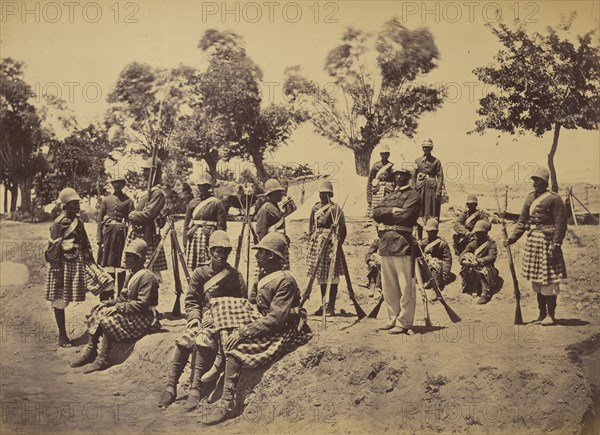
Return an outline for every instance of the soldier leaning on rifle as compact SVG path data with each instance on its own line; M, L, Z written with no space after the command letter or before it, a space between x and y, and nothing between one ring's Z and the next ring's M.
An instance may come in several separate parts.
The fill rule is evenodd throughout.
M278 233L269 233L253 249L257 250L256 257L260 268L259 281L253 286L250 296L250 304L232 304L214 303L211 308L215 322L221 322L217 327L221 332L222 341L225 345L226 360L223 393L221 398L215 405L212 413L203 419L202 423L209 425L217 424L235 415L235 395L242 367L254 368L270 364L287 352L308 341L310 337L310 330L306 324L306 312L299 307L301 297L297 283L291 273L282 269L287 248L287 241L283 235ZM226 331L228 327L236 328L229 335Z
M125 277L125 272L121 265L121 261L127 235L128 217L129 213L134 210L134 204L132 199L127 194L123 193L123 189L126 184L125 178L119 177L115 177L111 181L114 190L113 194L107 196L102 200L97 218L98 226L97 238L100 249L99 252L98 264L104 268L116 280L117 286L117 294L120 294ZM106 293L108 299L114 297L114 291L112 294Z
M457 218L454 224L454 229L455 233L453 236L454 250L457 255L461 254L468 243L474 239L473 229L475 225L479 220L483 220L491 224L487 213L477 207L478 203L478 197L474 194L467 195L466 204L467 209L462 212Z
M187 207L183 228L183 242L186 258L186 263L189 270L193 270L200 264L210 260L208 245L209 238L215 230L226 230L227 226L226 211L221 201L212 194L212 186L210 177L203 173L197 183L199 191L199 197L193 199Z
M308 265L307 276L312 276L320 254L331 231L335 219L339 219L337 232L338 238L338 250L343 245L347 232L344 215L340 207L331 200L334 194L332 181L324 180L319 185L320 202L316 203L311 210L309 225L309 245L307 261ZM341 256L337 254L335 265L333 265L332 281L328 303L326 310L328 316L335 316L335 305L339 281L339 276L343 274L343 269ZM316 274L316 278L320 286L322 298L325 296L330 269L333 251L333 245L329 244ZM315 313L315 315L322 315L322 306Z
M208 382L213 381L212 371L216 374L218 370L211 370L220 367L219 360L222 361L217 331L216 332L210 310L210 304L217 298L231 297L247 299L247 288L241 273L227 263L227 259L232 249L232 244L226 232L218 230L211 234L209 241L210 262L204 263L194 270L185 299L185 308L187 323L186 330L183 335L176 340L175 352L169 369L167 386L160 399L159 406L166 407L173 403L177 396L177 386L181 375L193 350L193 342L197 347L197 355L195 361L193 382L184 409L190 411L196 409L201 399L207 395Z
M420 199L418 193L410 186L411 174L408 169L403 168L394 172L396 188L393 192L385 196L381 203L374 209L373 216L374 220L379 223L378 232L380 243L379 251L381 256L382 277L384 304L387 309L388 323L379 330L387 330L391 334L407 333L412 328L414 319L416 302L415 287L413 283L413 271L412 246L413 240L412 231L419 215L420 205Z
M64 309L72 302L81 302L85 300L86 291L89 291L103 299L102 293L114 292L114 279L94 262L90 244L83 222L79 217L81 199L75 190L71 188L65 188L59 193L59 198L63 211L54 221L50 227L50 238L45 255L45 259L50 265L47 275L45 297L52 305L59 333L58 340L58 345L64 347L71 344L67 335Z
M137 238L143 238L146 242L148 246L146 262L151 258L161 239L160 232L160 227L164 225L162 213L166 201L165 194L160 183L162 178L162 162L157 157L156 162L156 167L149 200L147 191L138 199L135 210L129 213L129 220L133 229L129 232L126 244ZM162 280L161 271L167 270L167 265L166 256L162 246L151 269L160 283ZM143 176L145 180L149 179L150 172L152 165L152 159L147 159L142 166Z
M535 322L539 322L543 325L555 325L555 315L557 296L560 291L559 284L567 275L561 246L565 236L567 227L567 215L565 206L559 195L548 190L549 171L545 168L541 168L532 176L534 191L527 196L517 224L507 242L509 245L514 243L527 231L527 239L523 263L523 274L526 279L531 281L533 290L537 296L539 315Z
M287 241L288 245L285 254L285 261L283 268L289 270L290 266L289 251L289 239L286 234L285 223L285 217L278 204L282 200L285 190L277 179L270 179L265 182L265 192L266 202L260 208L256 214L256 231L259 241L263 239L267 234L275 232L283 235Z
M135 239L124 248L125 260L125 266L130 271L125 283L125 288L119 297L101 303L92 309L87 319L87 330L88 342L79 358L71 363L71 367L87 366L82 373L89 373L109 368L109 354L114 342L137 340L151 331L160 329L157 316L158 294L159 284L152 272L143 268L148 247L143 239Z
M375 163L372 167L369 174L367 185L367 195L368 209L367 213L368 217L372 217L372 211L381 201L385 195L390 194L394 187L393 163L389 161L390 151L389 145L385 144L380 147L380 152L381 160Z
M462 279L462 292L474 295L480 295L480 299L476 302L479 304L486 304L491 300L491 296L498 288L500 282L499 273L495 266L495 262L497 258L497 247L495 242L489 238L488 233L490 229L490 224L485 221L481 220L475 224L474 231L475 239L468 243L466 247L460 256L459 261L462 267L460 274Z
M451 272L452 260L452 256L450 248L447 242L438 236L439 224L435 218L431 218L427 222L424 228L428 236L418 242L424 254L424 259L440 291L443 291L446 285L454 281L457 277ZM421 269L421 276L427 276L426 272ZM432 301L437 300L437 295L432 298ZM426 285L425 288L431 288L431 285Z
M427 139L422 143L423 156L415 159L416 167L414 177L415 187L420 196L421 202L420 216L423 222L419 224L419 237L422 237L422 227L432 216L439 220L441 208L442 200L446 200L442 164L440 160L431 154L434 145L432 139Z

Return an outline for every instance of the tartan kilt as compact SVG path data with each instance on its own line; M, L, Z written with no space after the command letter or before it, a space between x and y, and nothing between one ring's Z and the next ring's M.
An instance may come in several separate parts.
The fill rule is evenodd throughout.
M192 237L187 243L185 253L187 266L189 271L193 271L201 263L208 262L210 259L208 244L210 236L215 230L215 226L210 226L205 229L204 227L199 227L195 232Z
M313 234L309 242L307 261L308 265L307 276L311 277L317 265L319 255L324 248L325 242L331 231L331 228L317 228ZM326 281L328 278L329 272L331 265L331 259L333 252L333 247L330 242L320 265L315 278L320 281ZM343 263L340 255L337 255L335 265L334 264L333 276L336 277L343 275Z
M393 182L388 185L386 182L380 182L378 186L376 186L372 192L372 197L371 202L368 207L368 217L372 217L373 210L380 204L385 196L392 191Z
M311 338L307 328L298 331L294 321L273 334L266 336L241 339L234 349L225 352L226 354L236 356L245 366L254 368L271 363L287 352L292 350L298 346L304 344ZM256 319L263 317L254 306L246 300L241 298L224 297L211 300L211 310L215 327L220 332L221 344L226 342L231 330L250 323Z
M445 280L443 274L443 263L441 259L432 256L428 254L425 254L425 260L428 267L436 283L440 290L443 290L445 286Z
M168 269L167 264L166 256L163 245L156 259L151 270L156 272L166 270ZM146 259L146 266L152 256L161 239L160 235L154 234L153 243L149 244ZM136 231L135 227L132 227L132 229L129 233L125 245L126 247L133 240L137 238L145 239L144 231ZM124 267L124 253L122 260L123 264L122 267Z
M122 223L114 221L108 221L103 225L102 232L102 249L100 258L98 258L98 264L103 267L121 267L121 260L127 236L127 226Z
M464 267L460 270L460 275L462 279L462 292L476 291L478 294L482 289L482 283L486 284L487 288L492 292L496 292L499 282L499 270L493 265L489 266L481 266L476 268Z
M528 236L525 248L522 270L523 276L528 280L544 285L560 283L562 279L567 277L566 268L561 250L559 259L552 264L548 254L552 241L552 237L538 230L532 230Z
M148 333L154 321L154 314L152 311L144 313L133 313L129 314L121 313L114 313L108 316L103 313L108 307L103 307L95 306L92 310L87 320L87 329L89 334L94 335L97 331L99 327L117 341L130 341L139 339Z
M57 267L50 267L47 274L45 294L46 300L51 301L58 299L62 299L67 302L81 302L85 300L85 296L88 291L97 296L104 291L110 290L114 285L114 280L110 275L97 265L91 262L85 262L81 251L75 261L64 261Z

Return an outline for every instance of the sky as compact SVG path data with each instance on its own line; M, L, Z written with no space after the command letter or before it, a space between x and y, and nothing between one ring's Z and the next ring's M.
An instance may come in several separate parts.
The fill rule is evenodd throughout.
M426 27L431 31L441 55L438 66L425 80L449 87L449 97L441 108L421 117L416 137L391 140L392 160L400 161L400 155L411 161L420 154L420 145L426 137L435 143L434 154L441 159L450 182L480 182L498 178L505 183L526 181L534 165L544 165L552 140L551 131L539 139L532 135L515 137L491 131L483 135L466 135L476 125L478 101L487 92L473 74L473 69L489 63L500 46L486 26L498 21L498 10L504 22L513 26L517 17L526 23L529 30L543 31L547 25L557 25L563 15L578 12L574 27L576 35L598 28L600 11L598 1L514 1L504 2L472 1L437 2L409 1L259 1L255 2L141 1L110 1L39 2L1 1L0 53L2 57L12 57L26 64L25 79L39 95L37 103L43 104L43 95L60 95L74 112L81 124L101 119L108 105L105 100L120 71L130 62L135 61L166 68L183 64L203 68L205 61L197 45L204 32L211 28L232 30L244 37L247 51L264 72L264 99L280 101L284 69L292 65L300 65L307 76L324 86L331 82L322 70L327 53L338 44L343 31L350 26L376 33L389 18L396 17L409 28ZM331 145L305 125L295 132L288 144L266 159L281 163L308 163L320 173L353 172L354 164L351 151ZM560 181L600 183L600 137L598 131L562 130L555 160Z

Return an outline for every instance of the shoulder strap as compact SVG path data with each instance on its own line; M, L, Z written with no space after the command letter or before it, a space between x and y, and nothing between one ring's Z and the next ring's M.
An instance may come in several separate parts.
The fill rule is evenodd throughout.
M474 256L477 257L491 242L491 240L487 240L474 251Z
M130 278L125 287L128 289L132 287L136 282L147 272L153 273L147 269L141 269L133 275Z
M220 200L214 196L209 196L211 197L207 198L199 203L195 208L192 214L193 218L196 219L204 208L212 203L217 202Z
M258 289L262 288L274 280L286 276L285 271L281 270L280 270L273 272L259 280L258 285Z
M477 211L470 215L469 215L465 221L465 224L467 224L471 223L474 219L478 217L479 215L478 211Z
M425 246L424 251L427 252L431 251L437 244L441 243L441 238L437 238L437 239L431 242Z
M533 211L542 200L551 195L549 191L546 191L543 193L535 199L532 202L529 208L530 217Z
M327 212L333 205L333 203L328 203L328 204L318 209L314 214L314 219L316 225L317 220Z
M216 285L229 275L231 271L230 269L226 267L218 273L209 279L204 283L204 290L205 294L214 286Z
M383 173L393 166L393 164L392 162L388 162L388 163L384 165L380 168L376 174L375 178L379 178Z

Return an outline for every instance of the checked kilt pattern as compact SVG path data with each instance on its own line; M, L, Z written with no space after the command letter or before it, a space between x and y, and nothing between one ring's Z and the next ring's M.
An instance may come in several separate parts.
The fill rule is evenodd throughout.
M325 243L331 231L331 228L317 228L313 234L309 242L307 262L308 264L307 276L312 276L318 261L319 255L325 247ZM331 259L333 252L333 248L332 243L328 243L327 250L322 260L317 271L316 278L319 281L327 281L331 263ZM333 276L336 277L343 275L343 263L340 255L337 255L334 267Z
M109 308L98 305L91 312L87 319L88 333L93 335L97 332L99 327L117 341L131 341L139 339L148 333L155 320L153 312L124 314L125 313L114 313L106 316L105 311Z
M542 231L532 230L528 236L525 248L522 270L523 275L527 280L544 285L560 283L562 279L567 277L565 264L561 251L560 258L553 262L549 258L549 250L552 243L552 237L545 235Z
M199 264L210 261L210 258L208 244L210 236L215 230L214 226L200 227L196 230L191 239L187 242L185 253L188 270L192 271L199 266Z
M96 296L114 286L114 280L109 274L93 262L84 262L83 255L80 251L75 261L64 261L57 266L50 266L47 274L45 296L46 300L51 301L58 299L62 299L67 302L81 302L85 300L85 296L88 291Z
M162 246L160 251L156 260L155 261L151 270L156 272L166 270L168 269L167 264L166 255L163 247ZM125 242L125 247L135 239L140 238L144 239L144 230L137 230L136 227L132 227L132 231L129 232L126 243ZM153 243L148 245L146 266L153 254L161 239L160 235L155 234L153 239ZM122 261L124 266L124 253L123 255Z
M499 284L499 271L495 266L492 265L488 266L482 266L475 268L463 268L460 273L462 280L462 291L466 293L475 293L480 294L486 287L490 292L495 292Z
M371 202L368 207L368 217L372 217L373 210L382 202L383 198L393 190L393 183L389 182L380 182L377 186L372 188L372 197Z
M298 346L306 343L311 336L303 331L298 331L294 324L290 324L273 334L262 337L242 338L235 348L225 353L235 356L247 367L255 368L273 362L285 353L292 350ZM220 333L222 343L226 342L231 331L249 323L262 316L254 306L244 299L228 297L214 298L211 302L211 310L215 327Z

